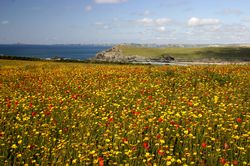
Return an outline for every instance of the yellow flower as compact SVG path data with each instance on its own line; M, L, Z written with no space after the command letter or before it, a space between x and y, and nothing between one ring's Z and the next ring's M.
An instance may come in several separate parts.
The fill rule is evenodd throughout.
M172 158L172 156L167 156L167 160L171 160Z
M17 148L16 144L14 144L10 147L13 149L16 149Z
M179 164L183 162L179 159L177 159L177 163L179 163Z
M95 150L94 150L89 153L93 155L94 153L95 155Z
M110 139L105 139L105 142L109 143L110 141L111 143Z
M214 103L217 103L219 98L218 96L214 96Z
M75 164L77 161L77 159L74 159L72 162L72 164Z
M145 155L147 158L150 157L150 153L147 152Z
M171 161L167 161L167 166L169 166L173 163Z
M165 142L165 140L161 139L160 142L162 144L166 143Z

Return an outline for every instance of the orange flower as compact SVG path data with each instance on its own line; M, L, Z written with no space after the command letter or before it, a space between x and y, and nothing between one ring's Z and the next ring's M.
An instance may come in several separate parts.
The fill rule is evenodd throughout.
M163 122L163 118L159 118L158 121L159 122Z
M189 105L187 106L191 106L189 107L193 106L193 104L190 100L187 104Z

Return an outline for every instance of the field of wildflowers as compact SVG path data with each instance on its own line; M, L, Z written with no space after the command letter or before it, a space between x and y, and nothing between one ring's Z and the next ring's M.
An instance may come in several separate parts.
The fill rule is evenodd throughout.
M187 67L175 66L146 66L77 64L33 62L32 66L23 63L17 66L1 66L0 71L0 103L1 107L0 126L0 165L97 165L101 166L112 165L244 165L250 165L250 65L240 66L235 65L219 66L191 66Z

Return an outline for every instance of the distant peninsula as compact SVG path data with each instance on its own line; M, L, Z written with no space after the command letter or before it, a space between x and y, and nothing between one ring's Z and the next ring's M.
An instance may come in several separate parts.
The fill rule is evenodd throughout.
M204 62L208 63L229 62L250 62L250 49L249 45L187 45L189 46L183 45L156 46L133 44L123 44L114 46L110 49L97 53L95 57L92 60L104 62L134 63L162 63L185 62Z

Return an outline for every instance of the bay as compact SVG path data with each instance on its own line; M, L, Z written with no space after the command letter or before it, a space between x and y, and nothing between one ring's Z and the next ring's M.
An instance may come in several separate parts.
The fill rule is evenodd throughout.
M27 45L17 44L7 45L1 44L0 47L0 55L12 56L23 57L27 57L42 58L42 59L58 57L67 59L82 60L86 60L95 56L97 52L103 51L112 47L113 46L99 45Z

